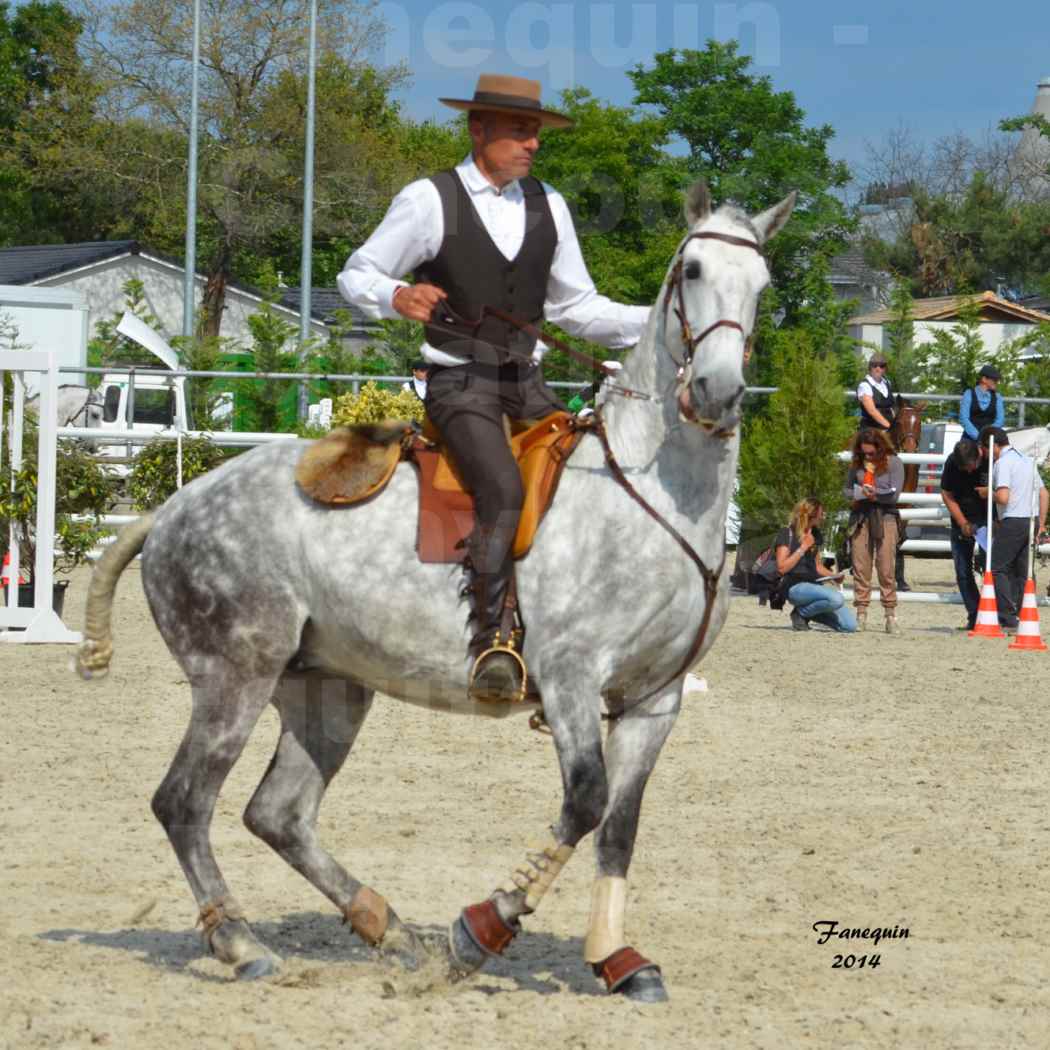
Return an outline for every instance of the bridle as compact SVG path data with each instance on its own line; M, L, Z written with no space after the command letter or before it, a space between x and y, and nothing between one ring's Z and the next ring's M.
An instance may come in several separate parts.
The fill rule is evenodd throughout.
M745 363L749 359L751 350L751 337L737 321L723 318L715 321L694 338L688 318L684 298L683 286L684 252L690 240L716 240L735 246L749 248L764 257L763 249L756 241L712 231L703 231L689 234L683 242L673 267L664 299L663 308L665 319L673 297L675 301L673 308L679 323L682 342L685 350L681 363L672 357L679 369L680 376L691 371L696 350L707 337L719 328L731 328L745 336Z

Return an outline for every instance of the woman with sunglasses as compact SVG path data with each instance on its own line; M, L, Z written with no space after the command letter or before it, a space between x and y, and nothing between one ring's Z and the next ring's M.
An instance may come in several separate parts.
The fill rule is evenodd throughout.
M848 526L857 624L860 631L866 630L873 569L878 575L881 603L884 609L886 634L901 634L896 615L897 600L895 561L901 525L897 504L904 480L904 466L895 454L885 431L874 428L862 428L854 438L852 459L845 486L845 494L851 501L851 513Z
M874 353L870 359L868 365L868 373L858 386L857 397L861 407L860 428L872 428L884 431L890 431L896 414L896 395L886 373L887 359L880 353Z

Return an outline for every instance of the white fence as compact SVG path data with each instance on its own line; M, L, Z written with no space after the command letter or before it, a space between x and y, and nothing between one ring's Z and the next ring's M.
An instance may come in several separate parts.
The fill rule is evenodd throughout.
M6 605L0 609L0 641L30 643L80 642L80 634L68 630L53 609L53 569L56 480L56 408L58 374L54 353L41 351L0 350L0 379L9 372L14 377L14 394L11 418L5 421L0 398L0 444L8 440L12 468L17 471L23 462L23 429L25 398L25 373L32 373L40 389L38 440L38 482L35 530L36 555L32 573L35 603L30 607L19 606L20 551L14 528L9 531L8 542L10 561L8 567L9 583L5 594ZM13 484L9 478L1 478L0 484Z

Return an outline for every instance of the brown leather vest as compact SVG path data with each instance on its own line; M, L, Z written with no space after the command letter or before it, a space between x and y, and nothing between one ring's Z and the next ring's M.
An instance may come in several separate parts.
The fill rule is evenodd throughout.
M444 229L443 240L437 256L416 269L416 281L435 284L447 293L449 304L459 317L473 320L479 318L485 305L500 308L518 319L539 325L542 321L548 278L557 242L557 232L542 183L530 176L520 180L526 206L525 237L516 258L508 260L493 242L458 175L450 169L431 177L441 199ZM506 347L523 356L532 352L536 339L495 318L486 317L476 331L457 325L425 326L427 343L448 353L490 363L501 364L512 358L498 349ZM461 336L444 330L450 326L463 331Z

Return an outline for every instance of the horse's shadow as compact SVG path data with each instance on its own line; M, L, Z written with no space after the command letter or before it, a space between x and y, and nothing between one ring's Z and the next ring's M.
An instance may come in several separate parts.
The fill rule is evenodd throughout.
M483 971L465 982L469 989L495 995L504 989L484 982L486 978L497 977L513 981L519 990L546 995L567 992L582 995L604 994L582 957L582 938L560 937L544 932L531 933L526 930L510 945L503 956L490 958ZM352 963L375 967L377 977L405 971L404 959L394 953L383 953L366 945L335 917L311 912L286 914L281 920L252 922L252 929L262 942L286 960L307 960L318 963ZM54 929L39 933L40 939L60 943L73 942L135 955L158 969L186 974L200 981L221 983L234 979L232 968L227 979L192 965L208 955L198 932L131 927L112 931L69 929ZM431 947L445 941L446 927L411 925L412 930Z

